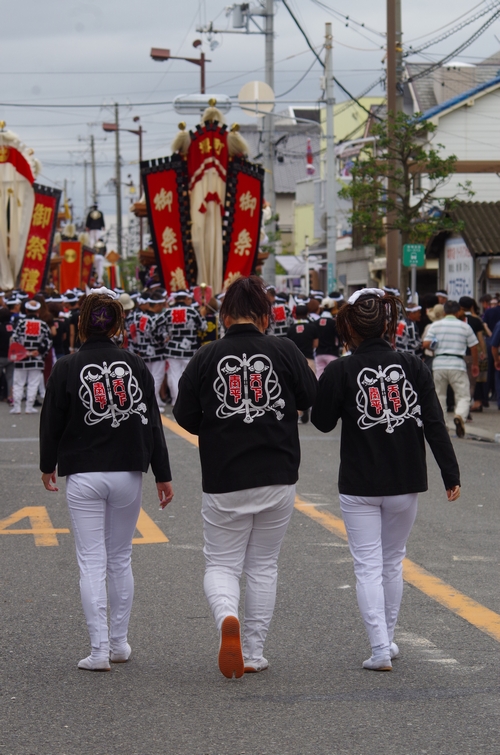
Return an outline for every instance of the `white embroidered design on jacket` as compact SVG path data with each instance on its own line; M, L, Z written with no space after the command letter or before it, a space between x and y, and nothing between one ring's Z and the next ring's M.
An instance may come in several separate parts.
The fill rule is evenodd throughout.
M111 427L118 427L122 421L126 420L133 414L139 415L143 424L147 424L148 420L145 414L147 408L142 399L142 392L136 379L129 365L124 361L113 362L108 368L107 363L86 365L81 371L80 376L82 384L79 390L79 396L84 406L88 410L84 418L86 425L94 425L104 420L111 419Z
M392 364L383 369L380 365L378 369L364 368L358 375L357 380L359 388L356 398L357 407L361 415L358 420L358 426L364 430L383 424L387 425L386 432L391 433L407 419L414 419L418 426L422 428L423 423L419 416L421 412L417 394L408 380L402 366L397 364Z
M233 355L225 356L217 366L218 376L214 382L214 390L221 403L216 412L218 418L223 419L241 414L245 423L252 423L254 419L262 416L267 412L273 412L279 421L285 416L281 410L285 407L285 402L281 397L281 388L271 360L268 356L261 354L253 355L248 358L244 353L241 358Z

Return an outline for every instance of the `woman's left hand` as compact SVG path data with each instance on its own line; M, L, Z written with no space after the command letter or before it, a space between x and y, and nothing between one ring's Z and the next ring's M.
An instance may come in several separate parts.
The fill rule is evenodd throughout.
M160 504L160 508L163 509L170 503L174 496L174 494L171 482L158 482L156 483Z
M460 497L460 486L458 485L450 489L446 490L448 499L450 502L455 501Z

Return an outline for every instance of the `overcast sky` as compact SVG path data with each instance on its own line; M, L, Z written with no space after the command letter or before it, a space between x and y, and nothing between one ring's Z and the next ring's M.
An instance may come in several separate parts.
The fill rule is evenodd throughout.
M1 0L0 49L0 102L45 106L37 109L0 104L0 116L40 158L44 167L39 182L61 186L66 177L77 216L83 213L83 159L89 159L88 138L92 132L96 138L100 205L105 212L114 213L115 201L105 183L114 175L114 135L102 132L101 121L113 119L112 102L120 102L121 126L134 128L132 118L139 114L144 130L144 158L165 156L180 119L170 103L177 94L198 92L200 68L184 61L154 62L148 57L151 46L168 47L174 55L198 57L191 42L202 37L207 58L207 91L235 96L245 82L264 79L264 36L256 35L215 34L214 41L219 45L211 51L206 36L198 34L197 27L213 20L215 29L231 28L231 19L225 16L225 0L108 0L77 2L73 0ZM334 23L334 66L336 77L356 96L378 78L383 68L386 0L323 0L335 13L328 10L315 0L288 0L314 47L322 48L326 21ZM281 1L275 2L275 92L279 96L294 85L313 63L302 83L280 101L284 104L311 102L320 97L320 68ZM413 45L439 35L439 29L476 7L477 12L492 5L491 0L456 0L452 3L433 0L402 0L404 43L428 34ZM459 57L466 62L476 63L500 49L500 19ZM489 18L489 14L412 60L438 60L465 40ZM122 138L123 180L137 176L137 137L123 133ZM236 106L228 115L229 122L246 120ZM54 108L49 105L86 105L81 108ZM340 90L335 92L338 102L346 97ZM383 93L379 86L372 94Z

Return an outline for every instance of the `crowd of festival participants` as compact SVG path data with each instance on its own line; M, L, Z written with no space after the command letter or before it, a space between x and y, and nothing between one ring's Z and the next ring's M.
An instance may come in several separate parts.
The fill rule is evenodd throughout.
M142 473L153 467L161 509L173 499L172 478L160 415L170 403L177 422L200 439L206 569L204 588L220 634L219 669L228 678L265 670L264 643L274 610L278 555L293 509L300 456L297 424L311 422L327 433L342 419L340 501L354 561L358 602L373 652L362 667L387 672L400 651L393 638L402 594L402 564L407 540L416 515L418 493L427 489L424 435L440 467L448 501L460 497L459 471L444 417L452 412L457 437L464 438L466 422L492 400L500 401L500 302L492 296L481 297L482 311L470 296L452 302L444 289L403 305L397 289L361 289L346 301L339 291L284 294L252 277L239 279L224 293L199 302L192 291L167 292L157 282L138 293L104 288L28 295L18 290L0 295L0 365L3 395L13 414L36 413L41 405L41 467L45 488L56 491L56 474L67 477L67 492L81 575L81 595L92 646L91 654L78 667L99 672L130 658L127 630L132 602L131 543L140 509ZM243 630L239 622L239 581L244 570L247 580ZM110 626L106 614L106 574L109 588Z

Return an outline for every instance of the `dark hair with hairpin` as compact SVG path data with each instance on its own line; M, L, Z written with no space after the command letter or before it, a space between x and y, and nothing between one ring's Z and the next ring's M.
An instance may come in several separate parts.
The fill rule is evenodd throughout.
M83 342L92 336L103 335L109 338L120 333L123 329L124 312L121 303L118 299L113 299L104 294L91 294L85 297L81 305L78 329L80 340Z
M271 322L272 316L272 306L265 289L260 278L255 276L237 278L228 288L222 303L219 316L223 319L229 316L234 320L243 319L249 319L257 323L267 316Z
M366 294L359 297L354 304L346 304L338 311L336 323L339 334L344 343L351 344L353 332L360 336L363 340L371 338L380 338L385 331L391 343L395 336L398 320L398 316L402 303L398 298L387 294L383 297L371 294Z

